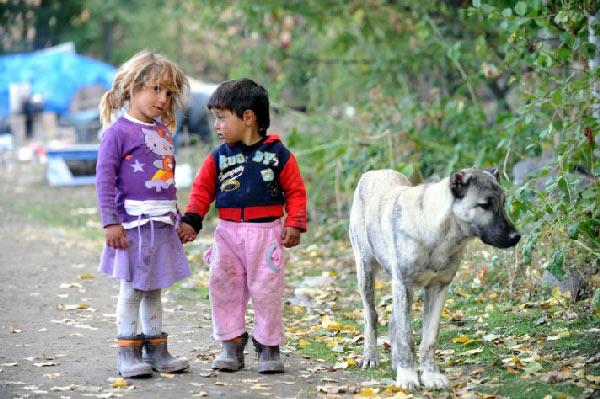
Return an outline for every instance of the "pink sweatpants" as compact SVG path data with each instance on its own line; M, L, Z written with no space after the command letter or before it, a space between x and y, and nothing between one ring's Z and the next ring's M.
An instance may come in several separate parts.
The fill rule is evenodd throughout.
M210 268L209 275L209 290L215 339L223 341L238 337L246 331L245 318L249 298L251 297L255 315L253 335L255 339L264 345L271 346L279 345L283 342L282 305L282 298L284 286L284 259L281 242L283 227L279 220L268 223L240 223L220 220L216 228L213 246L205 253L204 257Z

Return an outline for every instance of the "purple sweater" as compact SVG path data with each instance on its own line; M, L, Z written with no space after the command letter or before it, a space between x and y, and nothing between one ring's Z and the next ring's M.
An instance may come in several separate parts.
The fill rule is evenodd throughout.
M167 127L160 123L150 126L134 122L122 117L104 132L99 149L96 171L96 184L99 210L103 226L130 222L138 218L127 214L124 207L124 200L129 199L141 201L154 200L176 200L176 190L174 178L175 162L171 134Z

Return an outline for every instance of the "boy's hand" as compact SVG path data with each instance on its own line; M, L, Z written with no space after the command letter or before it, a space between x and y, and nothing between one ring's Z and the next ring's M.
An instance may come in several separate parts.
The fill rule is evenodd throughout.
M117 249L124 249L128 248L128 242L126 236L125 230L121 224L113 224L106 226L105 231L106 240L106 244L111 247Z
M191 225L181 222L178 231L178 235L182 243L184 244L195 240L197 234L193 227Z
M282 236L282 245L287 248L290 248L299 245L300 241L300 230L294 227L285 227Z

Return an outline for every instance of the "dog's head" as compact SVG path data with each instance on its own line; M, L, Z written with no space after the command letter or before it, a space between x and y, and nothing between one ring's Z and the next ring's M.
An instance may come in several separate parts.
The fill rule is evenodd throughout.
M507 216L504 209L504 194L498 183L498 170L480 170L472 168L458 171L453 173L450 178L450 189L454 198L452 210L457 221L468 229L472 235L479 237L484 243L501 248L507 248L516 245L520 239L520 234Z

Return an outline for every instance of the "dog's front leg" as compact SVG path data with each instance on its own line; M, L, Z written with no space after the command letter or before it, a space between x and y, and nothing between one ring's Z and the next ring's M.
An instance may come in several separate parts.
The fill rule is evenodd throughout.
M420 387L418 372L415 366L415 360L411 322L412 294L412 289L408 287L401 281L399 276L393 276L392 281L393 303L392 317L393 317L393 326L391 340L393 354L395 355L396 369L397 374L396 385L408 390L414 390Z
M424 287L424 306L423 325L422 340L419 348L420 356L421 382L426 388L433 389L441 389L448 388L450 384L449 380L444 374L440 373L435 363L435 352L437 345L441 312L442 312L448 290L448 284L444 285L428 287Z

